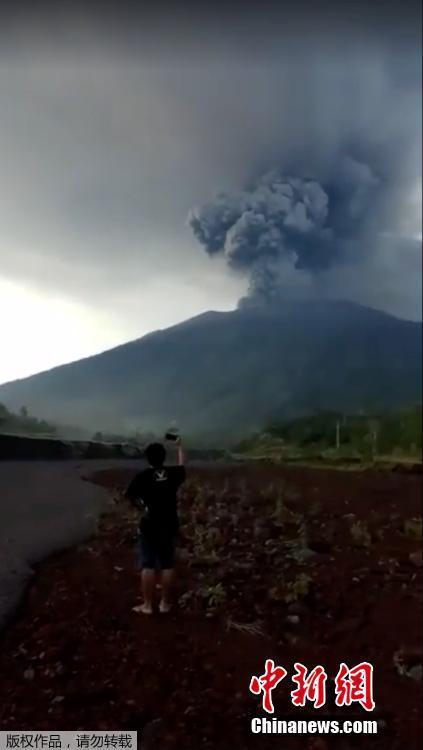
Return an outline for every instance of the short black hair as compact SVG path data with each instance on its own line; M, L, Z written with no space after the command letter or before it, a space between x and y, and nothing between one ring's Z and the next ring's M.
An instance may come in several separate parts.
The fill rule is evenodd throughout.
M166 455L166 451L164 447L161 443L150 443L145 450L145 456L149 464L153 467L161 467L165 461Z

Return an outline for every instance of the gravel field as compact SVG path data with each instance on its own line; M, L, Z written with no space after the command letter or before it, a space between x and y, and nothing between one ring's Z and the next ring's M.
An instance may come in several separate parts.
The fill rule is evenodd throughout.
M36 731L139 730L143 750L239 750L275 750L283 746L292 750L421 750L422 646L421 475L378 470L346 471L252 464L240 466L210 465L191 469L179 497L181 523L175 609L170 615L145 617L132 610L140 601L139 577L134 552L138 514L126 503L111 503L90 540L51 557L38 567L16 619L0 636L0 726L9 732L29 727ZM370 719L380 726L377 736L260 736L250 733L251 719L263 715L262 699L249 693L251 675L261 675L268 657L288 671L273 695L277 719ZM351 668L366 660L373 666L375 711L369 714L354 700L350 706L335 706L336 676L342 662ZM327 702L319 709L291 704L295 663L304 664L308 670L321 664L327 672ZM91 460L82 465L92 482L113 493L117 486L125 487L134 471L127 464L97 472Z

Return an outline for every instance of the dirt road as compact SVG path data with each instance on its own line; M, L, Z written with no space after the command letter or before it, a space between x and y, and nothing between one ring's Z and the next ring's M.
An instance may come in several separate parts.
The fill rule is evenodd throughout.
M106 507L107 495L103 489L81 479L87 472L106 468L109 464L119 465L120 461L87 461L14 461L0 463L0 626L16 603L24 586L32 574L32 564L58 550L71 546L92 533L95 529L99 513ZM139 466L137 462L123 461L124 466Z

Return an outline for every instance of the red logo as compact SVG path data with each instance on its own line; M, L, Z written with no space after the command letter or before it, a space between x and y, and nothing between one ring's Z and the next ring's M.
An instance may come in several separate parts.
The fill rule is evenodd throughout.
M294 664L296 671L292 678L293 682L297 684L297 688L291 692L292 704L295 706L304 706L306 701L314 702L314 708L318 708L324 705L326 701L326 685L327 675L323 667L318 665L307 675L307 668L299 662Z
M375 707L373 696L373 666L367 662L363 662L350 669L349 669L345 663L341 663L338 673L335 679L335 686L336 698L335 702L337 706L348 706L355 702L359 702L366 711L373 711Z
M273 660L267 659L265 663L265 673L259 677L255 676L251 678L249 690L255 695L259 695L262 691L263 695L263 709L268 713L274 713L274 708L271 694L273 689L283 680L287 673L287 672L282 666L275 667Z
M373 666L367 662L362 662L351 668L342 662L335 678L335 702L337 706L350 706L353 702L357 702L367 711L373 711L375 707L373 696ZM290 692L292 704L299 707L304 707L307 701L314 704L314 708L318 709L326 704L326 690L327 674L323 666L318 665L309 671L303 664L296 662L292 682L297 686ZM280 666L275 666L273 659L267 659L265 663L265 673L258 677L252 676L248 690L255 695L263 694L263 709L268 713L274 714L274 708L272 698L272 691L287 676L287 670Z

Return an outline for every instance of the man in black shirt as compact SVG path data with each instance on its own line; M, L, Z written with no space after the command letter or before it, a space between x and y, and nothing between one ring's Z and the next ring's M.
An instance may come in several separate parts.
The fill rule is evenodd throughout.
M142 580L143 604L135 609L145 614L153 614L153 602L156 580L156 569L161 571L162 596L159 606L160 613L169 612L171 605L171 592L174 576L175 542L179 524L177 510L177 492L180 486L185 480L185 458L180 439L177 439L178 466L164 466L166 455L165 447L159 443L153 443L146 448L145 455L150 466L135 476L124 494L142 514L139 528L140 536L140 558L142 570Z

